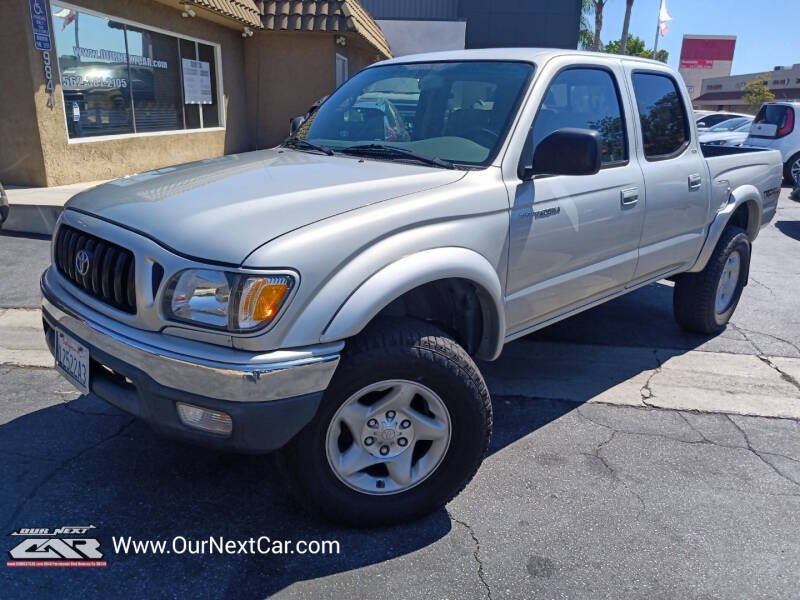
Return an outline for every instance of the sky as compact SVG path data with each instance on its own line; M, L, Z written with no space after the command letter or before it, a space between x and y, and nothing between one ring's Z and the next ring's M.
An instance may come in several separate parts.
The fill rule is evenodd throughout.
M789 66L800 62L800 0L666 0L668 10L673 18L669 25L667 36L659 38L659 49L669 50L669 64L678 67L682 38L686 34L737 35L737 40L731 74L741 74L772 70L776 65ZM630 33L644 39L647 48L653 48L660 0L634 0L631 18ZM620 38L627 0L608 0L604 12L601 40L605 43ZM595 20L593 14L589 19L593 29Z

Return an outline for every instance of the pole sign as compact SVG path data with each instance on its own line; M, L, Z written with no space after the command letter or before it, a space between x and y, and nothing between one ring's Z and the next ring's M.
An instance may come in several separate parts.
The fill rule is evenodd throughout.
M47 14L47 9L45 0L29 0L34 44L38 50L47 51L51 50L49 22Z

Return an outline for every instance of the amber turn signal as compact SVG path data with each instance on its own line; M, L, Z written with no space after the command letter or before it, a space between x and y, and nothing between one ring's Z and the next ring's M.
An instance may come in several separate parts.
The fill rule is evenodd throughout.
M248 329L273 319L277 314L290 289L291 280L287 277L281 276L271 276L269 277L249 277L243 282L238 314L238 326L242 329Z

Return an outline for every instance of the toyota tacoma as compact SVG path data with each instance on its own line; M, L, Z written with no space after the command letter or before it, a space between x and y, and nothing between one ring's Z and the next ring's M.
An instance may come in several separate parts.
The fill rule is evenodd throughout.
M497 359L505 343L660 279L673 279L676 322L686 330L712 335L724 330L746 285L753 241L775 214L782 174L781 154L771 150L699 145L689 96L679 75L665 64L631 57L542 49L486 49L419 55L384 61L362 70L329 96L279 147L155 170L112 181L76 195L67 203L53 237L52 264L42 276L44 329L59 371L80 389L142 419L162 434L230 451L261 453L275 451L288 486L305 507L332 520L361 525L397 522L431 512L457 495L475 474L488 447L492 426L491 397L476 361Z

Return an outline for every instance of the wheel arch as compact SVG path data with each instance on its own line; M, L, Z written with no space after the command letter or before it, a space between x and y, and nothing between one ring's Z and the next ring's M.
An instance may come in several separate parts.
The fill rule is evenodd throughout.
M761 226L761 220L763 201L760 193L756 187L748 184L740 187L730 193L728 202L716 215L710 226L705 242L695 263L687 272L698 272L703 270L707 264L724 230L730 225L735 225L745 230L750 241L753 242L757 236Z
M339 308L323 331L320 342L350 338L362 331L375 317L384 314L410 295L431 294L434 287L440 290L452 290L458 297L464 293L469 307L469 294L473 293L479 309L481 328L472 353L481 358L491 360L497 357L502 349L505 330L502 287L497 273L488 260L476 252L465 248L450 247L422 251L402 258L386 266L372 275L355 290Z

